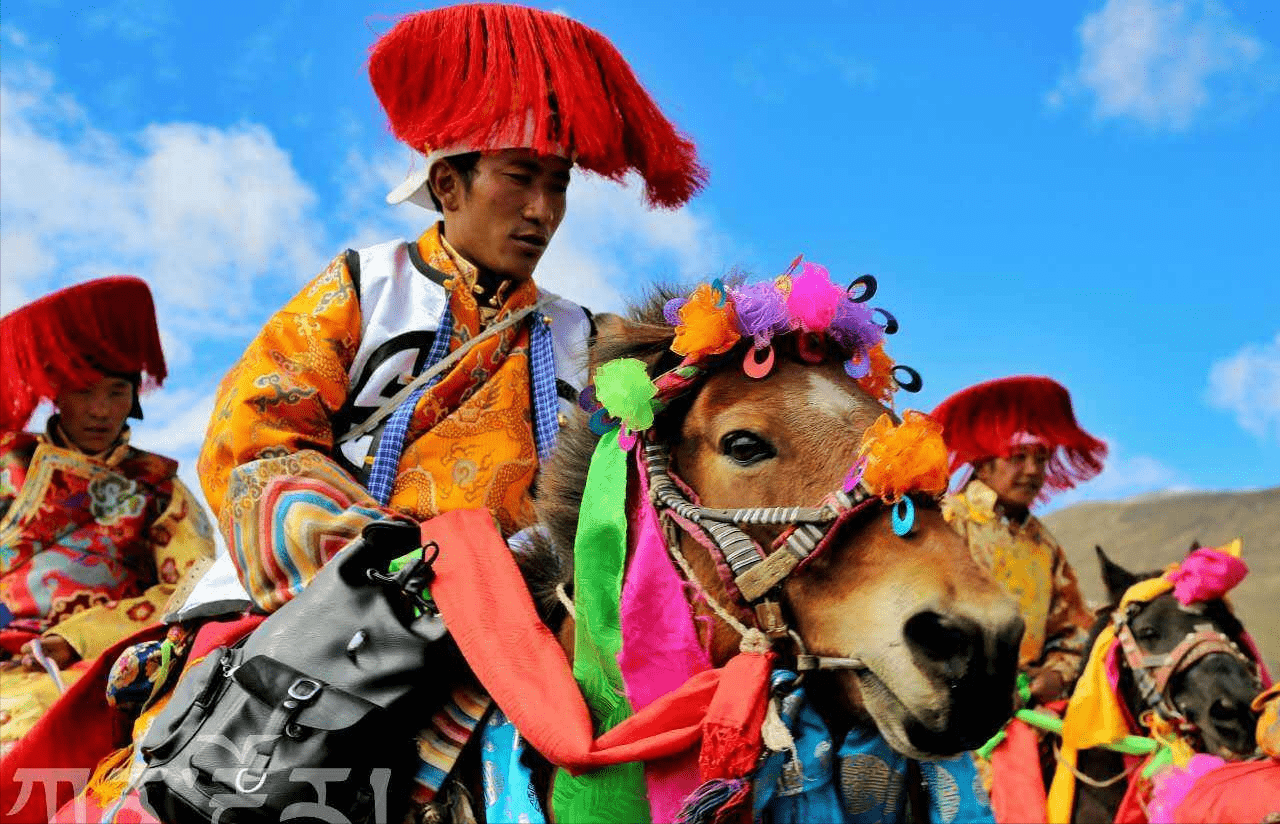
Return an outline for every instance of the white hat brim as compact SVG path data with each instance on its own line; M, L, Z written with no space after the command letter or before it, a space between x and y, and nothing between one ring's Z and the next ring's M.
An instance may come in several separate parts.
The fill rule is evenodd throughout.
M459 145L444 149L434 150L425 155L421 167L410 171L406 178L386 196L386 203L393 205L409 202L432 211L438 211L432 200L429 185L430 172L435 163L448 157L477 151L473 146ZM572 163L576 162L576 154L564 149L558 149L555 154L568 160Z
M474 150L464 147L454 147L447 149L435 150L425 155L421 166L410 171L406 178L386 196L386 203L393 205L408 202L432 211L437 211L431 197L429 186L430 171L436 162L450 156L466 153Z

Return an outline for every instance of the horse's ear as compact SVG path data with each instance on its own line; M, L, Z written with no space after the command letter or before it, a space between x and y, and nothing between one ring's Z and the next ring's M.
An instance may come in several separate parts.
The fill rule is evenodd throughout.
M597 338L602 338L620 337L626 334L627 328L632 324L623 316L609 312L599 312L592 315L593 332Z
M669 351L673 333L672 328L633 320L613 313L598 313L593 316L595 336L592 342L590 362L592 370L604 362L621 357L637 358L646 364L651 374L663 371L679 362L679 357ZM665 363L664 358L672 363Z
M1138 577L1112 561L1106 554L1101 546L1094 546L1098 558L1102 577L1110 602L1117 605L1129 587L1138 581Z
M1202 545L1197 538L1193 540L1187 553L1189 555L1202 547Z

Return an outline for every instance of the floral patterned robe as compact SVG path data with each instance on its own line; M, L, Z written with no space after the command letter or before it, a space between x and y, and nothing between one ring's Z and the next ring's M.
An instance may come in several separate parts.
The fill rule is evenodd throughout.
M53 422L46 434L11 432L0 434L0 602L5 621L0 631L0 658L16 654L24 643L39 636L59 635L88 663L120 640L162 619L184 576L193 581L214 558L212 526L198 503L176 476L176 461L129 446L127 432L109 452L95 458L60 444ZM57 698L57 689L46 672L0 671L0 746L17 740ZM64 682L75 679L83 662L62 675Z

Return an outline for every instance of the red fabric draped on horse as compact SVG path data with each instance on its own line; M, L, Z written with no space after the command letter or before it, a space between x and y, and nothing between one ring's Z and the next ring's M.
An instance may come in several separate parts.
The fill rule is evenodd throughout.
M894 366L879 342L888 314L879 321L816 266L774 284L705 286L669 306L666 294L625 320L602 317L594 357L597 395L605 406L566 424L556 454L540 476L539 514L548 534L531 549L512 553L501 543L487 514L458 512L423 524L424 536L441 546L432 594L477 676L529 743L565 772L537 788L559 819L632 814L670 821L693 789L749 787L753 771L770 752L794 755L794 740L770 703L767 675L774 664L803 673L809 700L836 743L858 729L923 765L925 778L942 770L928 761L973 749L1010 714L1021 627L1013 605L976 563L936 506L946 482L946 453L936 424L918 413L893 414ZM899 774L881 808L892 821L909 808L922 818L932 802L915 795L918 780ZM831 766L847 806L872 786L867 776L833 760ZM622 761L633 766L621 785L597 767ZM677 663L663 676L644 666L656 649L671 654L659 664ZM673 584L661 598L635 592L662 580ZM740 791L718 801L726 810L751 800ZM905 383L919 383L910 369L896 368ZM639 637L651 644L641 656L632 645ZM867 297L874 281L859 280Z

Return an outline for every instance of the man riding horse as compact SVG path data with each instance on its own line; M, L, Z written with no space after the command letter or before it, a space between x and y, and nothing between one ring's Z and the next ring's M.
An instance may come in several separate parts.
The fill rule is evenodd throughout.
M373 46L369 77L396 136L420 155L417 167L386 199L438 210L443 217L413 242L398 240L340 254L265 325L221 383L199 464L202 485L228 544L230 561L256 607L271 612L300 592L317 570L370 521L385 518L423 520L457 508L487 508L506 537L533 523L532 489L538 468L555 443L561 415L586 383L586 346L595 324L585 308L538 289L533 272L564 217L572 166L618 180L631 171L642 177L649 204L670 209L686 203L706 181L693 144L667 120L607 38L567 17L513 5L475 3L417 13L402 19ZM438 715L440 722L424 733L416 801L428 804L489 701L481 691L468 689Z
M539 289L531 275L563 219L572 165L615 179L633 169L642 176L653 205L678 207L697 191L704 177L691 143L677 133L605 38L567 17L509 5L463 5L405 17L373 46L369 76L395 135L422 155L420 167L387 197L440 211L444 217L413 242L396 241L345 253L269 321L222 383L200 463L201 482L227 537L242 583L260 608L273 609L299 592L314 572L373 517L427 519L457 508L486 508L508 537L533 522L531 490L539 464L556 442L559 415L585 383L586 343L593 328L589 311ZM466 733L443 719L424 737L417 800L429 803ZM458 698L453 716L472 726L489 703L481 691ZM333 506L329 517L316 516L317 495Z
M601 35L566 17L516 6L466 5L410 15L378 41L369 60L370 78L395 135L422 154L421 166L387 197L439 209L444 217L411 243L400 240L342 254L267 323L222 382L200 461L201 481L253 600L270 610L295 595L312 572L371 518L406 516L420 521L456 508L487 507L508 536L532 522L531 488L538 464L555 443L560 402L572 403L585 381L585 348L593 323L584 308L538 289L533 271L563 218L572 165L616 179L632 169L644 177L652 204L679 206L697 191L704 176L691 145L662 115L615 49ZM265 485L297 483L302 477L335 505L337 514L320 523L311 509L302 523L289 493L258 498ZM272 553L297 564L298 578L274 578L257 558ZM284 539L278 544L257 525L270 524Z
M485 508L508 536L534 523L531 492L539 464L555 444L562 404L572 404L586 380L586 345L594 327L589 311L537 288L533 272L564 216L572 166L616 179L633 170L644 179L649 202L660 207L679 207L697 191L705 178L692 146L660 112L614 47L600 34L566 17L517 6L476 4L423 12L404 18L375 44L369 63L370 78L395 135L422 155L421 164L387 199L438 209L444 217L412 243L399 240L340 255L267 324L221 385L200 463L202 484L224 531L240 577L256 605L271 611L298 593L319 567L373 518L408 518L419 522L454 509ZM468 733L489 703L476 689L458 698L423 740L416 801L430 803ZM331 514L320 516L315 499L323 498Z

